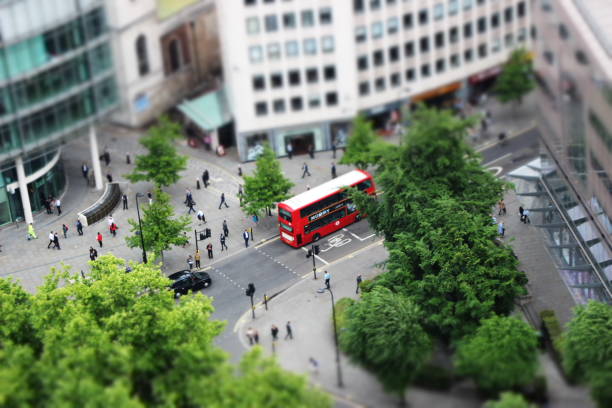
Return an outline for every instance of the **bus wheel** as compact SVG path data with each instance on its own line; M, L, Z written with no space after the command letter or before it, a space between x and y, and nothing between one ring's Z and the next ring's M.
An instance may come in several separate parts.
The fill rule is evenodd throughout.
M313 237L313 241L315 242L319 240L320 239L320 235L319 234L315 234Z
M356 222L360 221L362 218L361 214L357 214L355 218Z

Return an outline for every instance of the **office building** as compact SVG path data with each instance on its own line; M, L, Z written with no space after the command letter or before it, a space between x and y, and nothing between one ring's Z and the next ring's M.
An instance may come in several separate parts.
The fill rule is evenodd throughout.
M83 133L92 123L115 107L117 96L104 0L13 0L0 2L0 225L19 220L32 221L32 211L41 210L45 197L61 195L66 181L61 159L61 144Z
M359 113L365 114L379 127L385 127L389 121L397 120L397 112L402 105L426 100L446 107L463 102L487 87L500 71L500 67L515 47L529 46L531 23L528 2L524 0L358 0L351 1L319 0L236 0L218 2L217 7L225 86L234 119L238 151L242 160L253 160L259 152L263 141L269 141L278 155L285 155L287 143L291 142L295 153L303 152L311 145L317 150L329 149L333 139L339 146L345 143L349 123Z

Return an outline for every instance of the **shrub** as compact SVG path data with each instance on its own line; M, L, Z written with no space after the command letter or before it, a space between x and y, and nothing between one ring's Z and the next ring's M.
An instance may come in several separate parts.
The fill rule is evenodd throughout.
M429 362L424 365L418 372L415 378L414 385L427 389L438 390L448 390L453 384L454 379L452 371L445 367Z
M484 408L536 408L531 404L526 401L522 395L511 392L505 392L500 395L498 400L493 401L489 401L485 404Z
M336 321L338 332L340 332L345 328L347 319L347 312L350 306L351 306L355 303L355 299L345 297L338 300L335 305L335 309Z

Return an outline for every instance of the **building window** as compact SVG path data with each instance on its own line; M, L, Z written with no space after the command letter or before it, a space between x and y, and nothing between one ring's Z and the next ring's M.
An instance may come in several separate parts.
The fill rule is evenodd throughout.
M285 50L287 57L295 57L299 55L298 42L293 40L291 41L287 41L285 44Z
M456 27L451 27L451 28L449 31L449 40L451 44L457 43L459 39L459 35L458 28Z
M387 20L387 31L389 35L391 35L397 33L399 28L399 21L397 17L392 17Z
M589 109L589 121L592 127L593 128L603 144L607 147L610 152L612 152L612 133L605 125L601 118L591 109Z
M310 68L306 70L306 79L308 83L317 83L318 81L318 69L316 68Z
M260 91L265 89L265 81L264 76L261 75L257 75L253 77L253 89L256 91Z
M310 96L309 97L308 104L311 109L315 108L319 108L321 104L321 101L319 95L312 95Z
M505 36L505 45L507 49L513 45L513 34L511 33L507 33Z
M509 23L512 22L513 18L513 8L511 7L507 7L504 11L504 17L505 23Z
M429 37L421 37L420 42L420 52L423 53L427 53L429 50Z
M170 41L168 51L169 54L170 72L176 72L181 68L182 64L182 53L181 44L180 40L175 38Z
M256 4L256 0L244 0L245 7L246 6L252 6Z
M415 72L414 68L410 68L405 71L405 77L407 82L410 82L415 80Z
M487 57L487 45L485 44L480 44L478 47L478 54L479 58L483 58Z
M281 88L283 85L283 77L281 73L272 73L270 77L270 83L272 88Z
M575 57L576 61L582 65L588 65L589 63L588 59L586 55L583 51L579 50L578 49L575 53Z
M430 69L429 64L423 64L421 67L421 77L426 78L430 76Z
M368 95L370 91L370 85L368 81L364 81L364 82L359 83L359 94L362 96Z
M372 38L377 39L377 38L381 38L383 34L383 27L382 22L374 22L376 23L372 23L371 32Z
M421 25L426 25L428 22L428 10L426 9L422 9L421 11L420 9L418 16L420 26Z
M396 87L400 86L401 82L401 77L399 73L392 73L390 77L390 86L392 87Z
M336 73L335 66L331 65L324 67L324 77L326 81L332 81L336 79Z
M546 50L545 52L544 50L543 56L546 61L549 65L553 65L554 63L554 54L550 50Z
M319 13L319 21L321 25L325 25L333 23L332 22L332 13L331 8L327 7L326 8L322 8Z
M277 99L273 101L273 109L275 113L284 113L286 109L285 106L285 101L282 99Z
M300 72L297 70L293 70L288 72L288 81L291 87L292 86L296 86L300 85L301 81Z
M412 13L407 13L403 15L403 28L405 29L409 29L413 27L413 17Z
M484 17L482 17L477 20L477 28L479 33L483 33L486 32L486 18Z
M332 36L323 36L321 40L321 46L323 53L329 53L333 52L335 47L334 44L334 37Z
M149 65L147 49L145 36L141 34L138 37L136 41L136 53L138 65L138 71L140 76L146 75L149 71Z
M364 42L367 38L367 31L365 26L359 26L355 28L355 41L358 43Z
M267 45L267 49L268 59L271 60L276 60L280 59L281 54L280 47L279 43L271 43Z
M297 27L296 17L294 13L287 13L283 14L283 25L285 29L293 29Z
M364 0L353 0L353 8L355 13L362 13L364 10L365 9Z
M251 17L246 19L247 34L251 35L258 34L260 30L259 21L260 20L256 17Z
M473 59L473 50L471 49L466 49L464 52L464 61L467 63L471 62Z
M261 62L263 57L262 47L260 46L252 46L250 47L249 48L249 56L250 62L255 63Z
M294 111L301 111L303 108L303 102L301 97L292 97L290 101L291 105L291 109Z
M337 94L336 92L329 92L325 94L326 104L328 106L333 106L337 105L338 101Z
M522 27L521 29L520 27L517 37L518 42L524 42L526 38L526 28Z
M374 65L376 66L380 66L384 64L384 55L382 50L378 50L373 53L373 57Z
M491 49L492 53L496 53L500 51L501 49L501 39L499 38L494 38L492 44Z
M468 22L464 24L463 29L463 35L465 39L471 38L473 30L472 29L472 23L470 22Z
M414 43L413 41L409 41L404 44L404 56L406 57L410 57L414 56Z
M393 46L388 49L389 58L390 62L397 62L399 59L399 47L397 46Z
M450 58L450 63L451 67L455 68L460 66L459 54L452 54Z
M496 28L498 27L500 22L499 13L494 13L491 17L491 26L492 28Z
M264 24L266 33L267 32L274 32L278 30L278 26L277 17L276 15L266 15L264 19Z
M561 39L566 40L569 38L569 32L566 26L562 23L560 23L559 26L559 35Z
M522 1L518 3L517 8L517 16L520 18L524 17L526 13L526 8L525 3L526 2Z
M473 4L473 0L463 0L463 8L464 10L468 10L472 8Z
M370 0L370 10L376 10L380 8L381 4L381 0Z
M436 20L441 20L444 16L444 5L441 3L439 3L434 6L434 10L433 12L435 21Z
M317 51L317 48L315 39L309 38L311 39L305 39L303 42L303 50L304 54L309 55L315 55Z
M449 0L448 5L449 15L451 15L452 16L457 14L458 13L459 5L459 0Z
M263 116L267 115L267 103L265 102L257 102L255 105L255 110L256 116Z
M443 59L438 59L436 62L436 71L437 73L441 73L444 72L445 68L445 60Z
M445 43L444 38L444 33L442 32L437 32L435 35L434 39L435 41L435 46L436 48L440 48L444 47Z
M301 22L303 27L310 27L314 26L314 14L312 10L303 10L301 13Z
M368 69L368 60L367 56L363 55L358 57L357 62L358 69L359 71L363 71Z
M386 86L385 83L385 78L381 77L380 77L375 80L375 90L378 92L382 92L384 91Z

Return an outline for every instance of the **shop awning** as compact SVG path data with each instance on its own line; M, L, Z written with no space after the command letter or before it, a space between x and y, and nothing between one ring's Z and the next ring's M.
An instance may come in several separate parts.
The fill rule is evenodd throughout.
M223 126L232 120L232 116L227 103L224 88L219 90L205 94L195 99L181 103L178 107L178 109L201 128L206 131L213 131Z

